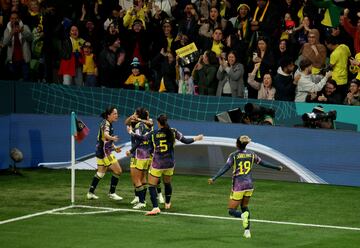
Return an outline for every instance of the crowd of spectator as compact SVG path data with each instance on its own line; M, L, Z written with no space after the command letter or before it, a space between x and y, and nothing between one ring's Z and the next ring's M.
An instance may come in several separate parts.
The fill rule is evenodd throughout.
M0 0L0 79L32 81L42 83L61 83L65 85L118 88L164 92L246 98L355 105L360 105L360 23L359 0L142 0ZM185 58L178 50L193 42L197 49L190 58Z

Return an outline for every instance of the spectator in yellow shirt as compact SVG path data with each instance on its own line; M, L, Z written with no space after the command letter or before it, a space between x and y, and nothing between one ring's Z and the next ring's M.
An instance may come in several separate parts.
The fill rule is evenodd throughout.
M144 74L141 74L140 69L140 63L137 57L134 57L134 58L131 64L131 68L132 73L131 74L127 79L124 84L125 86L125 88L132 89L136 89L144 90L146 78Z
M332 69L332 78L338 86L339 93L341 94L344 99L347 93L348 85L347 87L348 79L348 59L351 55L349 47L344 44L339 44L338 38L334 36L331 36L326 39L325 43L327 47L331 52L330 57L330 66Z
M144 29L146 29L146 24L145 24L147 17L147 9L144 5L144 1L142 0L134 0L134 2L133 7L132 7L127 10L125 15L123 19L123 24L125 28L132 29L133 22L136 20L141 20L143 25Z
M94 87L96 86L97 82L97 74L98 74L97 70L97 66L95 60L95 55L94 55L91 43L87 41L88 42L85 42L82 48L83 57L82 55L82 57L84 82L85 86Z

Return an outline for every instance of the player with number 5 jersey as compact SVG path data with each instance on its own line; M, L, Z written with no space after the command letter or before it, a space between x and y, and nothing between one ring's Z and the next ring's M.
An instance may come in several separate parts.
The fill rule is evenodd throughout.
M155 215L161 213L158 205L156 187L162 176L165 188L165 209L169 209L171 206L170 199L171 201L172 190L171 181L174 171L175 164L174 151L174 147L176 139L185 144L190 144L196 141L199 141L203 139L203 135L198 135L193 138L187 138L183 136L183 134L168 125L167 116L163 114L157 118L158 129L151 132L145 135L140 135L136 134L129 128L129 134L139 139L146 140L152 140L154 148L153 159L150 168L148 178L150 196L153 207L152 211L146 213L146 215Z
M238 218L242 218L243 222L243 226L245 229L243 237L247 238L251 238L250 227L250 212L248 206L249 200L252 195L254 189L252 177L252 169L255 163L265 167L280 170L282 170L282 166L273 165L261 160L261 158L253 152L246 149L247 144L252 140L247 136L243 135L238 138L236 142L237 150L230 154L224 167L219 170L217 174L208 180L208 184L213 184L217 178L221 176L231 168L232 168L232 188L228 206L228 210L230 215ZM241 211L236 209L241 205Z

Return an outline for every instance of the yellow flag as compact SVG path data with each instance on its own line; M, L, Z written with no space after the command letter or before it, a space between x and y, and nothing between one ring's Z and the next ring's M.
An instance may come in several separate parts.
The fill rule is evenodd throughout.
M166 88L164 83L164 79L163 76L160 83L159 92L165 92L166 90Z

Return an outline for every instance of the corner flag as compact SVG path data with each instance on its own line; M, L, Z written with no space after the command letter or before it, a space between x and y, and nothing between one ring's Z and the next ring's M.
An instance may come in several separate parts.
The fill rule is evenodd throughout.
M73 112L72 111L71 120L71 133L74 137L77 142L80 143L88 134L90 130L89 129L81 120L77 118L75 113Z

